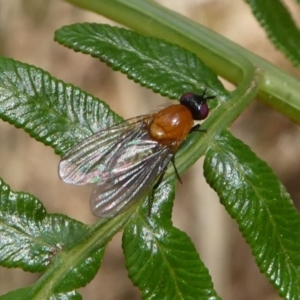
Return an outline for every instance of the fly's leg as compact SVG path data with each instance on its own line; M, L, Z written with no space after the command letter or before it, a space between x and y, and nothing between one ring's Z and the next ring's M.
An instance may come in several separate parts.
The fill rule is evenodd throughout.
M200 129L200 126L202 125L198 124L196 125L194 125L189 132L189 133L197 131L198 132L205 132L206 134L207 130L205 129Z
M173 165L176 176L179 182L182 184L182 181L179 174L175 164L175 155L174 155L171 160L172 165Z
M148 201L148 217L152 216L151 215L151 212L153 204L155 192L157 188L158 188L162 181L167 168L164 169L164 170L159 177L159 178L155 184L154 185L152 189L152 191L150 199ZM175 164L175 156L176 155L172 156L171 162L174 168L176 176L179 182L182 183L182 181L179 174Z

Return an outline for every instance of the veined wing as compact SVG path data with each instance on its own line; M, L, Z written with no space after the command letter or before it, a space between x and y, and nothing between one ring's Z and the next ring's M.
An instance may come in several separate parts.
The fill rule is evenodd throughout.
M146 124L141 121L150 116L141 116L141 117L130 119L128 123L123 122L104 130L98 132L85 139L68 151L64 156L59 165L59 175L64 182L79 185L104 182L108 180L109 175L107 175L111 166L107 165L107 161L111 160L119 150L123 148L129 142L139 139L140 133L144 131Z
M109 180L101 181L94 189L91 196L91 207L94 214L98 216L105 217L113 216L125 210L141 198L154 183L162 172L163 172L170 161L173 155L167 147L163 147L156 142L150 140L142 136L138 143L127 144L123 149L118 152L119 156L115 156L107 163L110 167L110 171L107 175ZM149 135L145 131L143 135Z

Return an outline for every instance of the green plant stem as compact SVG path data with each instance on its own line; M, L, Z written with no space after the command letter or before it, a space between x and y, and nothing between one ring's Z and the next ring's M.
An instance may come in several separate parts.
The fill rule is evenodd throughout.
M212 69L218 74L227 80L237 85L241 82L245 61L238 58L242 56L253 64L264 71L264 73L258 95L261 100L270 106L284 114L300 124L300 85L298 80L287 74L271 64L214 32L176 13L169 10L150 0L66 0L69 2L86 9L93 11L131 28L134 30L143 34L155 36L180 45L196 54Z

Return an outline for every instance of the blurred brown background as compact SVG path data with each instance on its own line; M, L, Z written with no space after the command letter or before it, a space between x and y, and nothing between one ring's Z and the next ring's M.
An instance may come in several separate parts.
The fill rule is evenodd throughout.
M78 86L105 101L117 112L126 118L149 112L155 109L167 100L127 80L126 76L116 73L91 57L68 50L53 41L54 30L64 25L79 22L92 22L113 23L90 12L83 11L59 0L46 1L22 0L7 1L1 0L0 5L0 55L38 66L48 71L54 76ZM182 176L184 184L179 186L173 217L175 225L184 230L190 235L209 269L218 292L224 300L252 300L256 299L273 300L280 299L274 290L257 268L249 248L241 236L234 221L229 218L213 191L206 184L202 174L202 160ZM50 212L64 213L83 222L91 224L97 220L91 213L89 207L89 198L90 188L70 186L61 182L57 174L58 158L51 149L30 138L27 134L0 120L0 175L15 191L22 190L31 193L39 198ZM257 154L268 162L288 189L298 208L300 199L300 132L297 126L284 117L259 103L253 103L233 125L232 130L235 135L251 146ZM300 74L270 43L252 15L248 6L241 0L193 0L177 1L165 0L161 3L209 27L298 77ZM139 293L127 277L120 241L121 233L108 246L101 269L93 281L86 287L80 290L84 299L94 300L99 299L140 299ZM0 294L33 283L39 275L16 270L0 268ZM291 6L296 18L300 10ZM291 0L287 4L293 5Z

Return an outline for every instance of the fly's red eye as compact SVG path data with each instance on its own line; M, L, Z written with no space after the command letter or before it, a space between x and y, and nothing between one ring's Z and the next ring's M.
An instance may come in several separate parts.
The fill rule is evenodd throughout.
M207 117L209 112L209 108L207 104L207 100L215 98L215 96L207 96L205 95L206 91L205 89L202 95L198 95L191 92L186 93L182 95L180 99L180 103L188 108L191 112L194 120L202 120L206 118Z
M205 119L208 115L209 111L209 107L208 107L207 103L204 103L200 105L199 109L198 113L199 111L199 115L200 119L201 120Z

